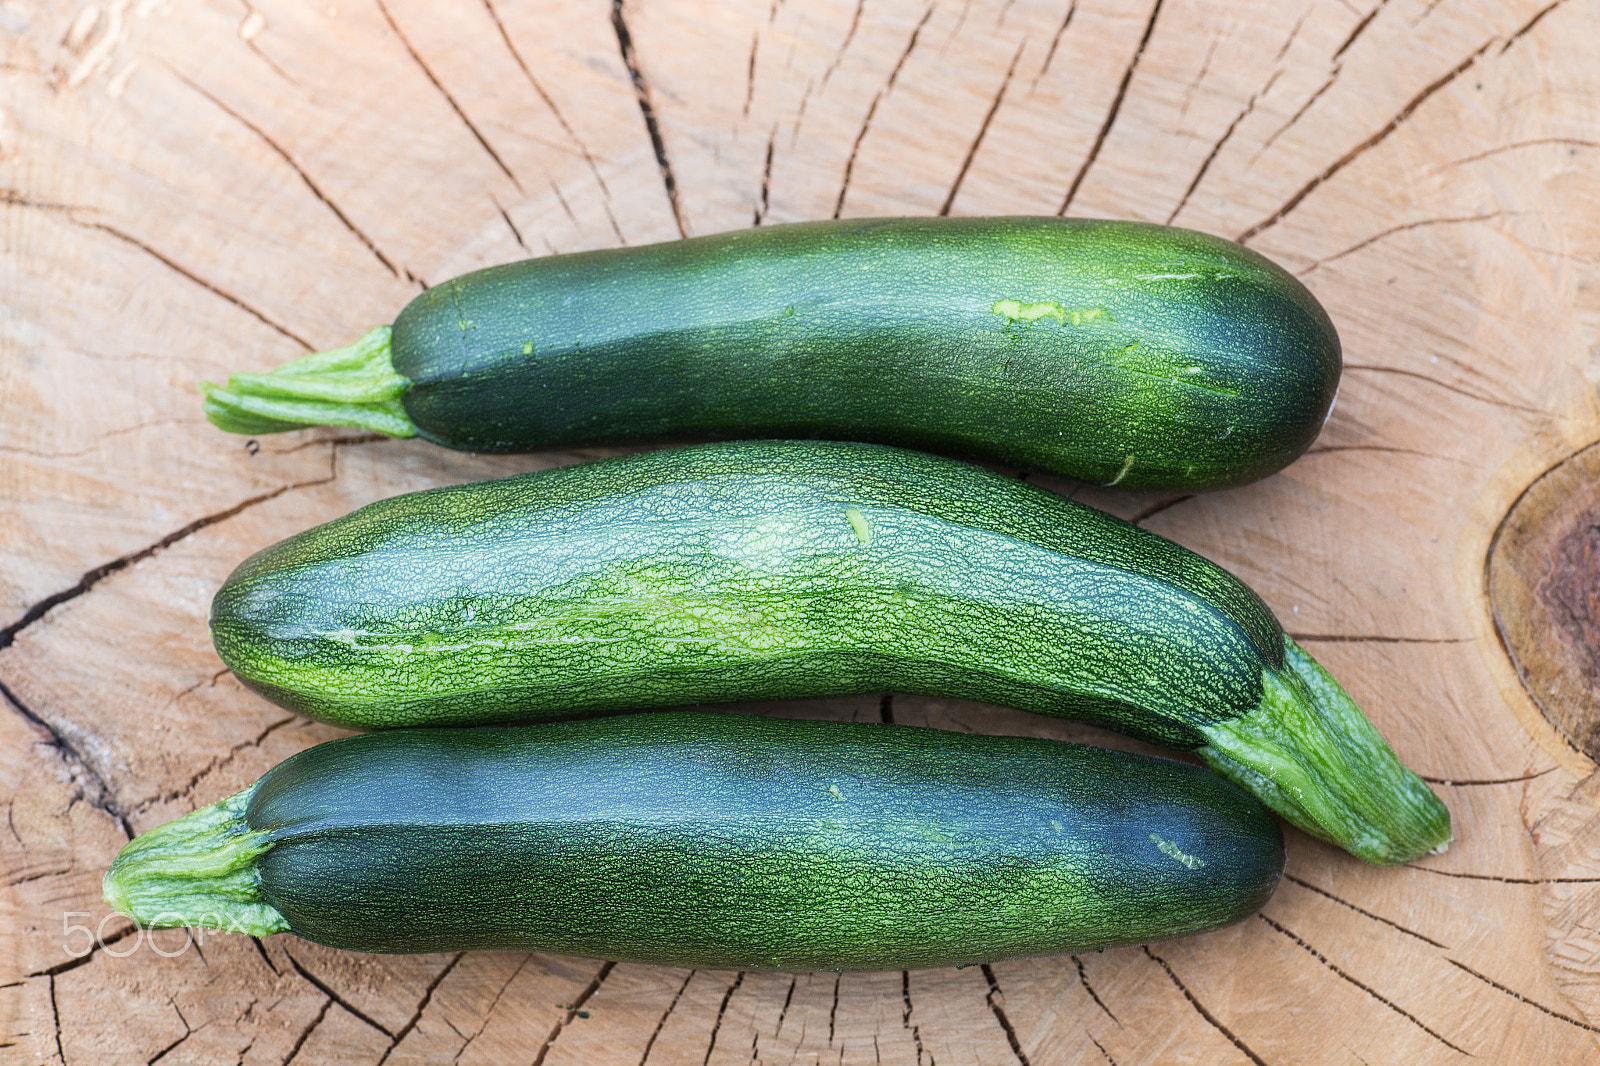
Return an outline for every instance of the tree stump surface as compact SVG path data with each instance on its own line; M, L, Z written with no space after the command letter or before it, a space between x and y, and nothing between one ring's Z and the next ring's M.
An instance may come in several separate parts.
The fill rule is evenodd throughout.
M794 1064L1594 1063L1600 1047L1600 783L1593 761L1593 550L1595 441L1600 439L1600 146L1597 0L758 0L460 0L112 0L96 3L0 2L0 398L0 800L0 1062ZM128 837L241 789L291 753L336 735L245 692L214 656L205 628L210 595L240 559L277 538L398 492L566 463L595 453L486 458L329 429L244 440L203 421L194 384L340 344L391 318L422 286L495 262L806 218L937 214L1074 214L1175 223L1239 239L1295 271L1327 306L1346 345L1342 394L1311 453L1261 484L1193 498L1048 482L1213 557L1254 586L1451 807L1457 838L1447 854L1376 870L1292 831L1286 881L1260 916L1207 936L1075 956L912 973L790 975L715 973L517 953L371 958L294 939L136 932L100 900L101 873ZM1087 728L978 705L894 696L898 722L1122 742ZM877 720L878 696L753 710Z

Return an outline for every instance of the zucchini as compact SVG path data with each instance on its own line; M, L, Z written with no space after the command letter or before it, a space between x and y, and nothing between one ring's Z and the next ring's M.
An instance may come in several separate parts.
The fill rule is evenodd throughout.
M1127 488L1204 490L1258 479L1292 462L1316 437L1333 400L1341 368L1339 340L1324 310L1295 278L1251 250L1213 236L1150 224L1049 218L836 220L768 227L648 246L553 256L489 268L441 284L416 297L394 322L346 348L310 355L266 374L234 374L226 388L204 383L207 415L221 428L253 435L323 423L359 427L477 452L514 452L605 444L763 437L864 440L993 460Z
M1423 782L1405 767L1337 683L1294 643L1253 591L1216 565L1152 533L1017 480L923 453L866 444L753 441L665 450L395 497L291 537L242 562L215 596L209 623L218 654L246 685L286 707L330 723L361 728L502 722L539 716L740 700L830 696L885 690L971 699L1086 720L1198 755L1298 826L1376 863L1405 862L1449 840L1449 815Z
M287 931L329 946L371 952L523 949L691 967L804 971L900 969L993 961L1177 936L1235 922L1257 911L1273 893L1285 860L1276 820L1244 791L1197 766L1034 738L972 736L927 729L702 713L634 716L491 730L406 730L347 737L300 752L233 797L140 836L125 847L104 879L107 902L144 925L214 926L258 936Z

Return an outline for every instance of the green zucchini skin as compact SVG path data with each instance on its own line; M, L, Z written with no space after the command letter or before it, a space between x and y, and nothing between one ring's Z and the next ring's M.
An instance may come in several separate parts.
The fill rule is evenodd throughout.
M1334 397L1341 366L1338 336L1323 309L1293 276L1236 243L1190 231L1139 223L1049 218L911 219L818 222L766 227L655 245L546 257L482 270L438 285L414 299L394 323L392 365L411 384L402 402L421 436L449 447L482 452L528 451L599 444L763 437L863 440L989 459L1132 488L1214 488L1262 478L1301 455L1319 431Z
M887 690L973 699L1097 722L1167 746L1192 749L1206 742L1198 729L1261 703L1264 671L1284 665L1279 624L1256 595L1230 574L1168 540L1039 488L953 460L866 444L753 441L657 451L383 500L259 552L236 569L214 598L210 623L216 649L243 682L275 702L322 721L358 728L503 722L542 716L743 700L818 697Z
M1423 781L1407 769L1338 683L1287 636L1259 597L1225 570L1163 538L1025 483L945 458L869 444L754 441L667 450L384 500L255 554L233 573L212 602L211 629L217 652L245 684L280 704L324 721L362 728L498 722L588 712L890 691L970 699L1085 720L1198 755L1299 827L1377 864L1410 861L1450 840L1449 814Z
M1257 254L1226 240L1190 231L1138 223L1015 217L850 220L767 227L642 247L559 255L489 268L441 284L416 297L396 321L343 348L308 355L264 374L233 374L225 387L202 382L208 418L230 432L256 435L324 424L357 427L478 452L512 452L594 445L764 437L871 441L1002 462L1127 488L1203 490L1251 481L1280 469L1310 446L1334 399L1341 368L1339 339L1321 306L1295 278Z
M1285 861L1281 833L1269 812L1241 789L1197 767L1167 760L1030 738L973 736L899 726L800 721L704 713L629 716L490 730L406 730L349 737L312 748L275 767L250 791L240 818L200 835L203 843L253 839L248 905L268 905L244 931L287 931L330 946L374 953L518 949L681 966L795 971L907 969L1053 954L1182 935L1235 922L1259 910L1277 885ZM185 818L145 845L130 844L107 877L107 898L139 920L168 910L167 924L195 920L193 901L173 891L175 838ZM151 880L141 854L162 856L167 883L141 899ZM197 863L186 890L201 894L216 863ZM226 901L212 923L227 926Z

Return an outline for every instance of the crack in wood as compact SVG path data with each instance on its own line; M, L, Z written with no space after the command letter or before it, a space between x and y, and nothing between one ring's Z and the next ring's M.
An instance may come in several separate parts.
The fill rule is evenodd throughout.
M509 179L519 192L523 192L523 187L514 172L505 162L454 97L434 73L401 29L383 0L373 0L389 27L428 80L444 99L452 110L505 176Z
M515 241L524 252L530 251L524 240L520 231L511 218L504 206L499 203L498 199L491 196L491 201L495 206L502 219L512 234Z
M846 161L841 185L832 216L835 220L841 217L858 153L868 132L881 100L892 91L901 71L917 44L922 31L935 11L935 4L930 3L909 37L908 42L888 77L885 86L875 94L868 108Z
M289 84L298 89L303 89L301 83L290 74L261 48L253 36L244 42L247 48L260 59L271 70ZM245 0L244 5L251 14L259 14L258 9Z
M1567 0L1552 0L1554 1L1536 13L1530 20L1508 38L1500 50L1502 55L1507 51L1519 40L1527 34L1547 16L1564 4Z
M1342 70L1342 65L1335 65L1329 76L1319 88L1305 100L1288 121L1270 135L1252 157L1251 161L1252 165L1263 154L1285 133L1299 121L1322 96L1332 87Z
M103 775L88 760L79 747L69 740L62 730L31 709L7 684L0 680L0 696L24 718L42 731L48 739L42 742L56 749L77 789L75 798L82 798L93 807L110 816L130 841L135 835L124 810Z
M988 992L985 998L988 1007L1003 1031L1013 1054L1020 1066L1032 1066L1022 1047L1016 1031L1003 1006L1003 993L999 986L991 965L985 962L979 967L988 985Z
M674 223L681 237L688 237L680 206L678 186L668 155L654 104L649 83L643 75L632 38L624 17L624 0L613 0L611 19L623 62L635 91L637 102L655 155Z
M184 786L169 792L149 797L134 804L130 813L140 813L157 803L170 802L190 796L202 779L232 763L240 751L250 747L258 747L272 733L285 726L301 720L298 715L291 714L271 723L254 738L240 742L230 747L229 752L223 756L215 756L201 769L192 775ZM224 668L217 676L230 672Z
M334 480L336 472L327 477L303 482L293 482L251 497L222 511L203 516L166 535L149 545L100 565L84 573L73 586L47 596L30 606L18 620L0 630L0 650L10 647L21 632L40 620L50 611L87 593L107 577L154 556L192 535L293 490L326 484ZM341 442L337 440L322 441L331 445L334 458Z
M1336 63L1340 58L1361 36L1377 16L1387 5L1390 0L1377 0L1373 7L1357 22L1345 39L1333 53L1330 57L1330 63Z
M205 968L209 969L209 961L205 956L201 946L200 939L196 937L195 933L193 929L185 928L184 933L189 947L192 947Z
M1287 635L1298 642L1402 644L1422 644L1429 645L1471 643L1477 639L1473 637L1445 638L1414 637L1362 634L1325 634L1292 632Z
M1422 21L1430 16L1436 8L1442 4L1445 0L1428 0L1424 10L1412 20L1411 25L1414 27Z
M175 69L169 68L177 78L247 129L267 145L297 174L316 199L329 209L348 232L355 236L393 277L400 278L400 271L369 236L358 226L340 206L327 195L293 156L272 137L204 87Z
M311 1034L322 1022L334 1002L333 997L329 996L325 1000L321 1008L306 1027L301 1032L292 1046L289 1053L282 1062L282 1066L289 1066L297 1056Z
M1130 524L1139 525L1151 517L1196 498L1196 493L1177 496L1167 500L1156 503L1139 512L1128 520Z
M494 1012L509 986L526 967L534 956L529 952L501 985L483 1013L482 1021L470 1036L463 1034L451 1023L451 1028L464 1039L462 1045L457 1049L452 1059L452 1063L459 1063L461 1057L472 1043L485 1031Z
M1092 986L1088 978L1085 965L1080 957L1076 954L1069 956L1075 965L1081 986L1099 1008L1121 1028L1123 1024L1102 1000Z
M1116 93L1088 154L1081 165L1070 186L1056 215L1064 216L1069 209L1084 180L1095 162L1119 115L1132 80L1151 38L1164 0L1155 0L1141 38L1135 51L1123 74Z
M196 425L207 421L201 417L155 419L103 432L97 435L95 444L77 451L65 452L50 452L11 445L0 445L0 453L25 455L36 458L55 460L77 458L99 452L107 439L141 432L148 429L167 427L175 425Z
M1316 260L1309 266L1296 272L1297 276L1303 277L1324 265L1345 257L1396 234L1422 228L1440 225L1480 222L1502 217L1508 212L1497 211L1469 216L1447 217L1420 220L1393 226L1331 255Z
M1312 5L1308 4L1286 38L1283 44L1273 58L1272 62L1275 64L1282 60L1296 39L1310 13Z
M1453 959L1446 959L1445 961L1516 1000L1547 1015L1593 1033L1600 1033L1600 1028L1547 1007L1517 992L1513 989Z
M46 968L28 973L24 977L31 978L45 976L52 977L74 970L91 962L102 948L111 946L140 932L140 927L130 924L109 936L97 936L89 949L84 954Z
M716 1046L721 1026L729 1003L734 994L741 985L745 975L744 971L739 971L730 985L722 999L710 1034L708 1046L701 1066L707 1066ZM837 982L835 992L835 1009L837 1005ZM830 1046L832 1042L831 1024L830 1020Z
M96 230L107 234L147 254L181 276L250 315L265 325L287 338L294 341L308 352L314 348L310 343L241 299L183 266L145 242L107 223L83 221L68 214L67 221L80 228Z
M7 879L0 883L0 887L12 888L31 883L48 878L64 876L71 873L76 867L75 861L69 861L67 866L57 869L52 869Z
M1487 40L1455 66L1429 84L1409 101L1384 126L1336 160L1304 185L1273 213L1244 231L1235 240L1243 244L1279 222L1291 212L1313 192L1366 152L1378 146L1402 125L1431 97L1448 86L1475 64L1500 37L1494 36ZM1525 34L1565 0L1555 0L1506 39L1506 47Z
M465 955L465 952L457 952L450 961L433 979L425 989L411 1017L394 1035L389 1046L378 1060L376 1066L380 1066L387 1061L397 1046L418 1024L435 991L443 981L456 967Z
M1271 75L1261 90L1251 95L1244 107L1229 124L1220 138L1215 142L1166 220L1166 224L1171 225L1186 205L1206 175L1214 161L1231 138L1238 127L1253 111L1259 98L1264 97L1270 90L1283 71L1281 67Z
M1343 371L1355 371L1396 375L1415 379L1479 402L1535 415L1542 415L1546 413L1537 408L1485 396L1463 388L1446 383L1422 373L1401 368L1350 363L1346 361L1343 365Z
M582 1008L604 983L616 965L616 961L606 961L601 966L589 983L572 1003L568 1004L564 1016L559 1019L541 1046L530 1066L541 1066L553 1046L567 1027L578 1015Z
M798 980L798 976L793 976L784 1001L775 1024L774 1036L778 1035L781 1031L788 1011L793 999Z
M938 213L940 217L947 217L973 162L1002 103L1019 61L1029 41L1024 36L1011 62L970 146L945 199Z
M1454 463L1460 465L1474 465L1470 460L1428 452L1417 449L1378 445L1329 445L1311 448L1302 455L1306 456L1350 452L1370 452L1401 455L1410 455L1443 462Z
M1180 979L1167 961L1153 952L1148 945L1143 945L1142 949L1147 956L1160 965L1170 980L1199 1015L1239 1050L1256 1066L1270 1066L1267 1062L1247 1045L1208 1010Z
M85 205L35 200L18 190L6 188L0 190L0 204L15 206L47 211L72 212L97 210Z
M1117 1062L1110 1054L1092 1035L1086 1033L1085 1035L1111 1066L1118 1066Z
M1389 926L1402 933L1422 941L1442 951L1450 950L1449 946L1426 935L1415 931L1390 919L1366 910L1319 886L1291 874L1284 873L1284 880L1317 894L1366 918Z
M902 1026L912 1037L916 1053L917 1066L922 1066L925 1051L920 1032L920 1025L911 1021L914 1010L910 990L909 971L902 969L902 999L903 1003ZM927 1053L928 1066L936 1066L936 1062L931 1053Z
M491 0L483 0L486 9L507 49L530 85L577 148L593 175L607 203L608 214L611 194L594 158L584 141L570 124L556 103L537 78L513 41Z
M832 61L825 70L818 83L818 88L824 88L834 72L842 62L844 56L857 32L865 6L866 0L857 0L852 19L845 36Z
M332 1001L361 1021L380 1032L392 1041L394 1037L394 1033L348 1002L330 985L312 973L285 948L283 953L300 976L315 987Z
M1210 70L1210 66L1221 39L1213 36L1208 46L1199 71L1195 77L1186 88L1183 101L1179 111L1179 118L1180 122L1186 117L1194 96Z
M841 217L844 204L849 188L858 153L884 94L884 90L879 90L874 96L868 108L846 161L841 185L831 218L837 219Z
M196 1031L191 1028L181 1010L177 1005L175 997L169 996L169 1004L185 1028L185 1033L166 1047L157 1052L153 1057L148 1060L146 1066L153 1066L190 1037Z
M1499 875L1442 870L1406 862L1405 868L1451 878L1494 882L1519 885L1578 884L1600 884L1600 877L1523 878Z
M61 1063L65 1066L66 1062L62 1038L60 1014L57 997L55 974L50 972L47 976L48 982L48 991L54 1026L54 1038L58 1057Z
M252 935L250 938L263 962L275 976L281 976L281 972L268 954L260 937Z
M685 977L666 1008L661 1015L644 1047L638 1066L646 1066L654 1046L668 1019L674 1012L684 992L695 975L699 971L691 969ZM778 1024L781 1029L782 1014ZM791 997L793 993L793 982L790 991Z
M963 0L963 5L953 28L940 49L940 56L944 55L950 45L962 29L969 15L973 0Z
M829 1015L828 1046L833 1046L835 1039L836 1018L839 1002L839 996L842 979L842 972L836 974L832 994L832 1002Z
M1544 770L1515 777L1491 779L1447 779L1420 775L1424 781L1434 784L1457 787L1498 785L1520 783L1537 779L1554 771L1558 767L1552 766Z
M1534 146L1557 144L1580 148L1600 148L1600 142L1568 137L1545 137L1516 142L1499 146L1456 160L1444 165L1444 169L1450 169L1506 152Z
M773 123L767 143L757 206L754 211L753 226L760 226L767 214L770 206L770 187L777 129L777 124Z
M759 27L752 32L752 43L748 61L746 94L743 106L742 117L747 119L753 102L759 45Z
M1332 962L1322 953L1296 934L1264 914L1258 913L1257 918L1292 941L1338 977L1360 990L1401 1016L1444 1045L1461 1054L1472 1057L1472 1054L1446 1038L1418 1018L1371 987L1354 977Z
M1070 0L1065 14L1052 39L1040 68L1033 78L1029 89L1030 95L1036 88L1038 83L1048 72L1061 40L1068 29L1072 21L1078 6L1078 0Z

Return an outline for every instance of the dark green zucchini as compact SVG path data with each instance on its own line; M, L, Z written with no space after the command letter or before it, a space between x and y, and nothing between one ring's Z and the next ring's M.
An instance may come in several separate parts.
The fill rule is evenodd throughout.
M1090 721L1200 755L1299 826L1374 862L1404 862L1449 840L1449 815L1425 785L1406 769L1338 684L1284 634L1265 604L1231 574L1166 539L1038 488L953 460L869 444L739 442L653 452L383 500L259 552L237 568L214 598L210 624L217 651L245 684L280 704L318 719L359 728L499 722L568 713L893 690L973 699Z
M409 730L347 737L294 755L242 793L140 836L124 848L104 880L110 905L146 925L209 926L260 935L286 931L334 947L385 953L511 948L694 967L791 970L876 970L984 962L1177 936L1235 922L1257 911L1273 893L1285 860L1281 834L1269 812L1242 790L1198 766L1033 738L975 736L909 727L670 713L489 730Z
M320 423L355 426L477 452L525 451L613 443L767 437L865 440L990 459L1129 488L1207 489L1253 480L1278 470L1304 451L1319 431L1335 394L1341 366L1338 337L1320 305L1296 279L1256 253L1218 237L1148 224L1049 218L939 219L841 220L769 227L650 246L555 256L486 269L438 285L414 299L395 321L347 348L307 356L267 374L234 374L226 388L205 384L207 415L221 428L254 435Z

